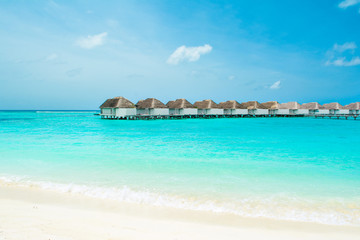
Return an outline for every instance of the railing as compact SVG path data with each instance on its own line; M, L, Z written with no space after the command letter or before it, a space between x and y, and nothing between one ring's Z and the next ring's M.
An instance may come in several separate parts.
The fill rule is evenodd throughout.
M203 114L173 114L161 115L141 114L122 116L117 116L113 114L100 114L101 118L106 119L125 119L130 120L143 119L165 119L200 118L246 118L269 117L306 117L319 118L342 119L347 119L351 118L355 119L360 118L360 114L336 114L331 113L327 114L299 114L295 113L283 114L272 113L266 114L260 114L260 115L252 113L244 114L233 114L229 113L225 114Z

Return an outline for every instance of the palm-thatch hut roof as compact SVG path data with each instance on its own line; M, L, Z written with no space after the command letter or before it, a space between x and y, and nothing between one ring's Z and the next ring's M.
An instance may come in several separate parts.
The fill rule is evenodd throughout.
M230 101L222 102L218 104L219 108L224 109L246 109L246 107L235 100L228 100Z
M289 103L284 103L280 104L279 109L300 109L301 105L297 102L287 102Z
M169 101L166 105L168 108L175 109L193 108L195 108L195 106L185 99L177 99L173 101Z
M311 103L306 103L302 104L300 108L303 109L317 110L318 109L323 109L325 108L318 103L316 102L309 102Z
M140 109L153 108L167 108L167 106L160 101L154 98L146 98L148 99L138 101L138 104L137 102L136 107Z
M243 106L248 109L266 109L266 107L261 104L257 101L250 101L242 103Z
M199 109L204 109L219 108L218 104L216 104L213 100L207 99L209 100L198 101L194 103L194 106L198 108Z
M102 108L135 108L135 106L132 102L127 99L123 97L113 97L115 98L108 99L99 107Z
M339 109L343 109L343 106L336 102L332 102L334 103L323 104L323 107L326 109L337 109L335 110Z
M344 105L344 109L356 110L360 110L360 102L357 102L349 104L345 106Z
M267 101L269 102L261 103L261 105L262 105L267 109L279 109L280 105L279 102L275 101Z

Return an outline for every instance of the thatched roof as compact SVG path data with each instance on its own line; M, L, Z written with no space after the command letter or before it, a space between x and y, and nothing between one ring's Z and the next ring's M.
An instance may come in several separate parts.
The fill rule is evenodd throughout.
M262 105L267 109L279 109L280 105L277 101L268 101L270 102L261 103L261 105Z
M303 109L310 109L312 110L323 109L325 108L318 103L316 102L309 102L311 103L306 103L302 104L300 108Z
M219 108L218 104L217 104L213 101L209 99L208 100L198 101L194 103L194 106L200 109L204 109Z
M174 109L178 109L191 108L195 108L195 106L185 99L177 99L174 101L170 101L165 105L168 107Z
M167 106L165 105L160 101L154 98L146 98L148 99L138 101L138 104L137 102L136 107L141 109L150 108L167 108Z
M115 98L108 99L99 107L102 108L135 108L135 106L132 102L127 99L123 97L113 97Z
M228 100L230 101L222 102L218 104L219 108L224 109L246 109L246 107L235 100Z
M300 109L301 105L299 103L295 102L287 102L289 103L284 103L280 104L279 109Z
M323 104L323 107L326 109L343 109L343 106L336 102L332 102L334 103Z
M241 103L245 108L250 109L265 109L267 108L258 102L256 101L249 101L247 102Z
M360 102L357 102L349 104L345 106L344 105L344 109L359 110L360 110Z

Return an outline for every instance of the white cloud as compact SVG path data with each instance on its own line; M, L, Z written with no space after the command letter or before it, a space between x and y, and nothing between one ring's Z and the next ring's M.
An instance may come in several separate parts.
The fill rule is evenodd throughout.
M353 50L357 48L356 44L353 42L347 42L342 45L335 44L333 48L333 50L341 53L348 50Z
M281 81L279 81L281 80L277 81L269 87L271 88L269 89L279 89L280 87Z
M193 62L199 60L201 55L204 54L211 52L212 48L213 47L208 44L203 45L205 46L191 47L187 47L184 45L177 48L170 56L167 61L168 64L172 64L175 65L181 62L186 60L190 62Z
M327 56L328 54L328 59L325 65L329 66L331 65L341 67L345 66L346 67L360 65L360 57L356 56L352 56L355 54L355 49L357 49L357 45L353 42L347 42L341 45L335 43L332 49L328 51ZM346 60L348 59L346 58L351 56L351 60ZM345 57L345 52L347 52L346 56Z
M99 34L85 37L78 39L76 43L77 45L83 48L89 49L93 48L97 46L103 45L106 37L107 37L107 32L104 32Z
M49 55L45 58L45 61L50 61L54 60L58 58L58 55L54 53Z
M340 2L338 6L340 7L338 8L342 8L345 9L349 7L360 3L360 0L345 0L341 2Z
M235 78L235 76L233 75L231 75L229 76L228 77L229 80L234 80Z
M326 65L343 66L353 66L360 65L360 57L353 57L350 61L346 61L346 59L345 57L341 57L334 60L331 60L327 61Z

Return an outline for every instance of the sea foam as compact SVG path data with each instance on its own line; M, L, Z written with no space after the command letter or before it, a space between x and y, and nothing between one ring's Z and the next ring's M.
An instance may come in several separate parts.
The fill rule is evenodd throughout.
M40 181L34 181L19 177L0 177L0 185L8 185L34 188L68 194L81 195L88 197L99 199L113 200L121 202L151 205L149 206L166 207L189 210L210 212L224 214L231 214L243 217L260 218L265 218L279 220L297 221L318 223L332 225L341 225L360 226L360 199L356 199L350 202L338 199L324 202L318 202L308 199L297 199L284 196L279 196L262 199L257 197L239 199L235 202L214 200L191 197L176 196L165 194L161 194L149 191L135 191L127 186L117 187L105 187L74 184L69 184Z

